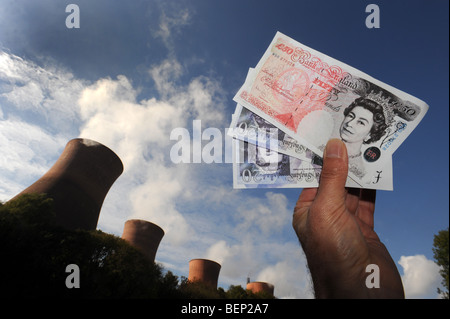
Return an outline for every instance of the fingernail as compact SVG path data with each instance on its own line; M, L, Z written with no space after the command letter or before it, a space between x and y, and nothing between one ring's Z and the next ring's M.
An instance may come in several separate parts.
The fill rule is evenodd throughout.
M326 148L324 152L324 157L331 158L339 158L343 157L343 142L339 139L332 139L330 140L329 140L326 146Z

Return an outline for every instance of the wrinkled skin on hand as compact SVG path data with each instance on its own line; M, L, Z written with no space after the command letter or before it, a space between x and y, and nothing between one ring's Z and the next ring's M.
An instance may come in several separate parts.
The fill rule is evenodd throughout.
M400 275L394 262L385 246L381 242L374 230L374 215L376 191L367 189L346 189L345 184L348 171L348 159L345 145L339 140L331 140L327 145L324 155L324 163L319 188L309 189L304 189L300 195L294 211L293 225L305 253L312 278L316 297L321 298L404 298L404 293ZM379 266L380 282L380 288L367 288L366 279L371 273L366 271L366 267L371 264ZM334 151L330 151L329 147L334 147Z

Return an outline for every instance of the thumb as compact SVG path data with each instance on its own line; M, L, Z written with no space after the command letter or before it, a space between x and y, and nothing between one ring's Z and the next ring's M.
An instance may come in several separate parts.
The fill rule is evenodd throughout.
M345 187L348 171L348 158L346 146L340 139L332 139L327 142L323 157L323 164L317 197L323 203L328 203L333 206L345 203L345 198L346 192Z

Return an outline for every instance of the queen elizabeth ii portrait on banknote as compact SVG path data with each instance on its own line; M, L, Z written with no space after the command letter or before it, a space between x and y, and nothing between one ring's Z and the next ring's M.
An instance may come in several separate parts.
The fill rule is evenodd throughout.
M361 178L366 174L365 169L365 164L362 157L362 148L363 144L370 144L378 141L385 134L388 127L387 111L383 111L383 106L373 100L366 97L360 97L343 110L344 118L340 126L339 133L342 140L346 144L349 160L349 170L354 173L357 177Z

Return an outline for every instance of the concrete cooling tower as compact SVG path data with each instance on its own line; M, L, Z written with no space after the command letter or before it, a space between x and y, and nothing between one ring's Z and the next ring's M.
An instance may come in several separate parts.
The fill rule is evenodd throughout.
M271 284L266 282L249 282L246 287L246 289L251 291L254 293L264 292L268 293L273 296L274 294L274 285Z
M123 166L119 157L106 146L91 140L78 138L69 141L59 158L46 174L15 197L25 194L36 193L45 193L54 200L54 206L57 224L67 229L96 230L101 207L110 188L123 171Z
M122 238L130 243L134 247L138 249L152 262L154 262L157 250L162 239L164 235L163 229L156 225L150 222L143 220L136 219L132 219L125 222Z
M221 268L220 264L211 260L203 259L194 259L189 262L189 270L188 281L193 282L201 282L214 289L217 289L219 273Z

